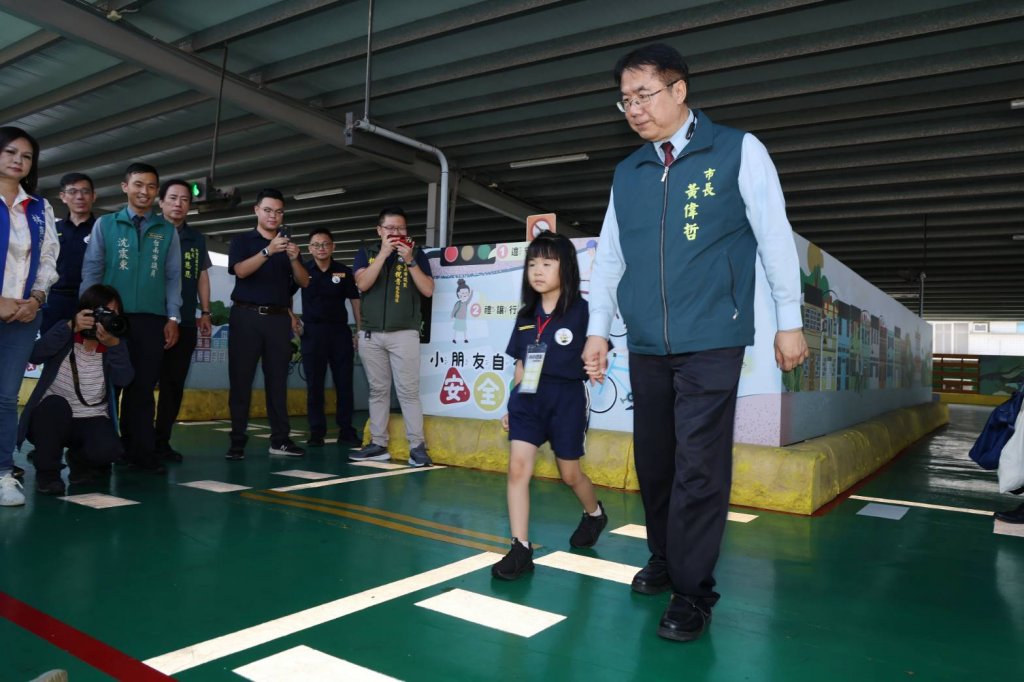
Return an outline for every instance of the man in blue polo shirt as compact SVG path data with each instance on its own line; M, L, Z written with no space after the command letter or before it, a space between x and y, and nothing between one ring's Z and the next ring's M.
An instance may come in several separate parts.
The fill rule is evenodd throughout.
M58 280L50 290L46 306L41 310L42 318L40 334L44 334L57 322L74 318L79 300L79 289L82 279L82 264L95 220L92 209L95 199L93 182L89 176L81 173L68 173L61 178L60 198L68 210L68 216L56 223L56 231L61 246L57 262Z
M154 392L159 376L163 352L178 342L181 301L181 259L180 244L174 227L152 210L159 188L159 175L153 166L134 162L127 168L122 188L129 202L121 211L100 217L95 224L83 262L81 293L97 282L115 287L122 297L129 328L126 338L132 366L135 370L133 382L122 392L121 427L126 446L126 455L134 470L161 475L167 471L156 456L154 424L155 409Z
M157 457L166 461L182 462L182 455L170 446L171 431L181 406L184 387L199 334L209 338L211 331L210 297L211 289L208 271L212 264L206 245L205 237L197 230L187 225L186 218L191 205L190 185L183 179L171 179L162 184L159 194L159 203L163 217L175 227L181 246L182 268L181 291L182 299L179 342L163 353L159 383L160 390L156 413L155 434L155 448ZM200 316L196 316L197 299L200 307Z
M230 247L228 269L236 278L229 321L229 406L231 417L230 445L225 459L238 461L244 459L252 386L257 365L262 362L267 412L271 426L270 454L299 457L306 453L291 440L287 404L287 371L291 352L290 333L290 316L293 285L304 288L310 284L309 273L299 260L299 249L282 230L284 218L284 202L282 194L277 189L265 189L259 192L254 210L257 221L256 229L233 237Z
M309 446L323 446L326 433L326 419L324 411L324 396L326 372L329 366L334 385L336 398L335 422L338 428L337 443L362 443L352 424L353 400L353 360L354 352L353 333L348 324L346 300L351 301L358 332L358 322L360 318L360 299L351 268L333 259L334 241L329 229L320 226L310 234L309 251L313 258L303 264L310 276L310 285L302 290L302 319L292 323L302 328L301 345L302 359L307 385L307 411L310 428Z

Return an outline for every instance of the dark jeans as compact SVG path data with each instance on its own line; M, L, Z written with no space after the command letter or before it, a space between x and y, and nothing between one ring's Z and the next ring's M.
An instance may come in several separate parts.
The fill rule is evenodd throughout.
M330 368L336 396L336 413L335 418L340 438L354 440L356 435L352 425L353 399L353 361L354 353L351 330L347 325L314 323L306 323L301 345L303 366L307 384L307 413L312 437L324 437L326 433L326 419L324 411L326 371Z
M271 427L271 445L279 445L289 440L290 429L287 411L287 372L292 350L290 340L291 328L289 315L261 315L256 311L233 306L230 312L228 353L229 363L229 406L231 417L231 443L233 447L243 447L248 439L246 433L252 394L252 386L257 366L262 362L267 412Z
M666 559L674 592L700 600L709 608L718 601L713 574L725 528L731 484L733 433L737 387L745 348L738 347L667 356L629 355L630 378L634 397L634 458L646 516L648 544L653 557Z
M159 382L159 399L156 411L155 436L155 452L160 453L167 452L170 448L171 430L180 410L186 379L197 340L198 328L193 326L179 326L179 340L177 344L163 353Z
M50 481L58 479L64 447L73 449L77 456L76 460L88 465L99 466L109 465L123 454L122 446L112 420L108 417L73 418L71 406L61 396L51 395L42 400L33 411L28 429L28 438L34 445L33 463L37 471L37 478L41 481Z
M141 313L127 314L130 327L126 337L130 359L134 372L134 380L121 392L121 419L126 445L127 457L131 462L144 466L153 466L158 464L155 452L155 433L154 428L155 402L153 393L159 378L164 350L164 327L167 321L163 316Z

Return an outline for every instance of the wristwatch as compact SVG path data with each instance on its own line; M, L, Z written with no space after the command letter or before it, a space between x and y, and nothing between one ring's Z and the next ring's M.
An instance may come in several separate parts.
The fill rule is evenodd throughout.
M177 324L181 322L179 318L174 316L170 316L169 318L168 316L168 320Z
M202 311L201 312L201 316L210 316L211 314L212 313L208 310L204 310Z
M418 265L415 260L409 260L411 261L406 262L406 266L409 270L410 269L417 267Z
M264 247L260 252L264 257L269 258L271 255L268 249L269 248Z

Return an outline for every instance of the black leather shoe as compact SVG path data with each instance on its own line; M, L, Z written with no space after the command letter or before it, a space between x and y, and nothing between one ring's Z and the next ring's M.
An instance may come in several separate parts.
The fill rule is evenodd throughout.
M179 463L183 461L183 457L181 453L172 449L164 450L157 453L157 457L170 462Z
M324 446L325 442L324 438L321 436L311 436L306 442L307 445L313 447L320 447Z
M53 479L39 481L37 478L36 488L37 492L44 495L55 496L64 496L66 491L64 482L59 478Z
M658 594L671 588L671 583L665 560L651 557L646 566L635 575L631 584L632 591L644 594Z
M660 621L657 633L660 637L671 640L683 642L697 640L711 621L711 610L705 610L694 602L681 595L673 594L670 602Z
M1012 510L996 512L994 515L996 519L1003 521L1007 523L1018 524L1024 523L1024 504L1021 505Z

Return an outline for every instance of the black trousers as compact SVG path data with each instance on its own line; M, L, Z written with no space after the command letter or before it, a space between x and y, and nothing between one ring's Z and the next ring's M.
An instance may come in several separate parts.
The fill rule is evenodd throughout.
M309 322L305 324L301 345L303 367L307 384L307 411L312 437L324 437L326 433L326 419L324 411L326 371L330 369L336 396L336 408L335 421L339 430L339 438L354 441L356 434L352 426L353 398L353 372L354 352L351 329L346 325Z
M234 306L231 310L228 348L229 368L229 406L231 417L231 442L233 447L244 447L248 438L246 434L252 394L252 386L257 366L262 362L267 411L271 427L271 445L279 445L289 440L290 429L287 408L287 372L292 350L290 340L291 328L289 315L261 315L257 311Z
M159 379L164 349L164 327L168 318L159 315L140 313L131 313L127 315L130 327L126 337L130 359L134 372L134 379L121 393L121 408L120 415L126 448L127 457L131 462L145 466L152 466L158 463L155 453L155 433L154 428L155 402L153 393Z
M73 418L71 407L65 399L59 396L51 395L42 400L33 411L28 430L28 437L34 445L33 463L37 471L37 477L42 481L51 481L59 478L64 447L73 449L80 460L88 465L96 466L109 465L123 454L121 442L116 432L113 421L108 417Z
M155 435L155 452L160 453L167 452L170 448L171 430L180 410L186 379L191 362L193 352L196 346L198 329L194 326L179 326L179 342L163 353L159 378L159 398L156 410Z
M630 378L634 401L634 457L645 510L649 549L653 557L666 560L674 592L701 601L709 608L718 601L713 574L725 528L731 484L733 434L737 388L745 348L738 347L667 356L629 355Z

